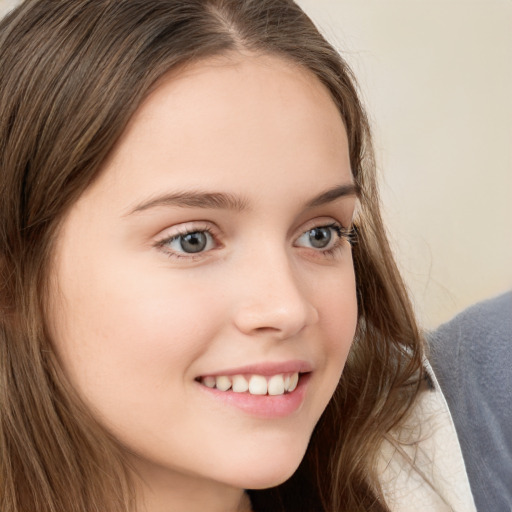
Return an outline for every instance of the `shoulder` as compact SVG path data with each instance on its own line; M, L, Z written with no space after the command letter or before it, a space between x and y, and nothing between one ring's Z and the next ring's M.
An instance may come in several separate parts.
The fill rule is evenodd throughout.
M496 298L479 303L467 309L429 335L431 361L448 404L457 430L476 503L479 509L499 512L512 510L512 491L509 486L512 481L512 410L509 405L512 392L512 291Z
M467 309L428 335L431 362L450 406L456 413L465 407L475 408L478 417L482 412L482 402L475 403L476 398L501 414L510 414L510 428L512 428L512 412L509 406L510 395L512 391L512 291L496 298L479 303Z
M433 360L448 354L481 359L483 348L488 348L488 343L503 348L510 347L512 327L512 291L497 297L477 303L458 314L451 320L429 334L429 338Z
M512 291L496 298L479 303L467 309L428 335L431 362L453 413L461 412L466 407L477 409L476 400L483 401L503 414L502 408L509 410L510 393L512 388ZM481 406L475 412L480 416Z

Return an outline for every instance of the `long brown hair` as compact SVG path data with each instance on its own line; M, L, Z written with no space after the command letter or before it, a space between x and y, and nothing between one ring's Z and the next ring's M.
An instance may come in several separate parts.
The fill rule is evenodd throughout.
M423 348L409 301L391 254L380 214L369 125L348 66L292 0L27 0L0 22L0 401L0 509L4 512L126 512L134 510L134 498L127 465L115 440L97 424L68 383L53 350L44 322L53 243L65 213L96 176L129 120L158 79L171 70L192 61L242 49L281 56L313 72L329 90L347 128L352 171L360 192L360 211L356 222L357 238L354 254L359 310L357 335L338 388L315 430L303 462L289 481L273 489L249 492L255 511L387 511L374 468L379 445L390 430L400 423L418 392Z

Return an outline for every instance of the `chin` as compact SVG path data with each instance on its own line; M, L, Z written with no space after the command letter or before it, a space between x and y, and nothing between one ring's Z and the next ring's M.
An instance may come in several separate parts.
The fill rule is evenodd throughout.
M271 488L276 487L287 481L295 472L298 467L298 465L290 471L284 471L279 473L275 473L271 475L265 475L260 478L252 479L246 486L242 487L249 490L262 490Z
M303 450L295 450L291 453L274 452L274 456L270 454L262 460L248 462L242 470L238 472L239 478L237 478L239 487L247 489L260 490L275 487L283 483L293 475L299 466L304 456L306 446Z

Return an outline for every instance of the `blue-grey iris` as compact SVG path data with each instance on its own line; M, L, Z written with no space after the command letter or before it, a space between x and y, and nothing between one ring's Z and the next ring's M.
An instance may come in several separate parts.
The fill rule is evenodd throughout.
M332 236L332 232L331 228L327 227L318 227L320 228L315 228L309 231L309 240L312 247L319 248L324 248L330 243Z
M193 232L180 236L180 245L184 252L189 253L195 253L200 252L204 250L208 242L206 234L203 232Z

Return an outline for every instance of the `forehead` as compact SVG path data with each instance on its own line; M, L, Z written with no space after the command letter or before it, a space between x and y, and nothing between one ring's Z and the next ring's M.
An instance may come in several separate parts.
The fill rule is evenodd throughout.
M193 179L203 186L228 189L233 185L246 183L248 191L265 188L265 183L288 188L290 179L309 174L319 182L319 188L327 188L334 180L341 182L351 180L346 133L340 114L325 86L308 70L275 56L235 54L203 60L174 71L163 77L136 112L105 165L99 183L107 182L119 192L134 179L140 181L136 188L143 189L157 186L187 189ZM287 179L276 184L276 173Z

